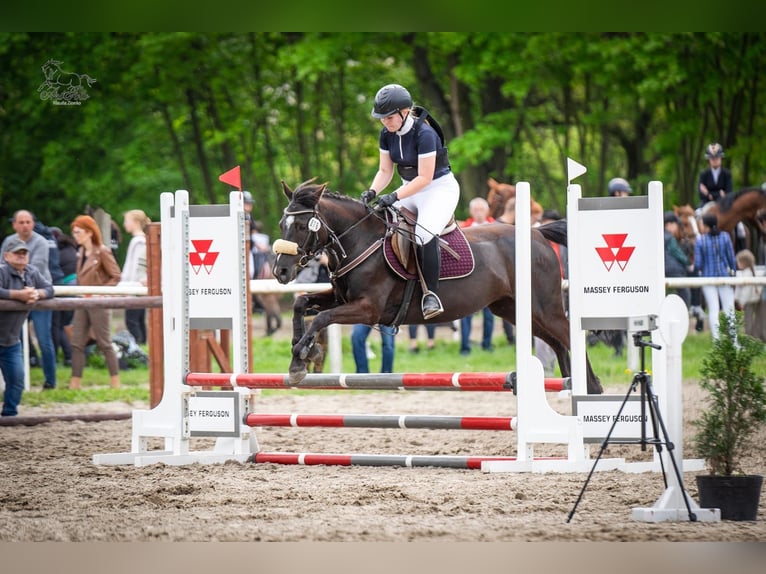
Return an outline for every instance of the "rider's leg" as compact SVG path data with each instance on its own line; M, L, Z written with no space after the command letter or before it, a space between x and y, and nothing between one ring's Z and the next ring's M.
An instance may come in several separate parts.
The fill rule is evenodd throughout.
M418 255L422 265L423 277L427 287L422 299L422 311L425 319L429 319L442 313L444 309L438 296L438 289L440 266L440 251L438 241L438 237L434 236L429 242L422 246L418 245Z

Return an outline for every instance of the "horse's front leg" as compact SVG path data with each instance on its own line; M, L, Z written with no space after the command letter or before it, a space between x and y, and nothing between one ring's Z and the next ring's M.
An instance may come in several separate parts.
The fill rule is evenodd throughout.
M299 295L294 302L293 313L292 359L289 369L290 384L296 384L302 381L307 373L307 363L316 355L321 352L321 348L316 348L316 334L318 330L314 326L314 320L307 330L305 320L306 312L310 309L323 309L335 305L335 298L331 291Z

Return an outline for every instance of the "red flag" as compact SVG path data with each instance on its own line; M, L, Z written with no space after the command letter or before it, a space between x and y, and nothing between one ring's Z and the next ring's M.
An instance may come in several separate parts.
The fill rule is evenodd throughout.
M219 176L219 180L230 185L240 191L242 190L241 183L240 166L237 166L229 170Z

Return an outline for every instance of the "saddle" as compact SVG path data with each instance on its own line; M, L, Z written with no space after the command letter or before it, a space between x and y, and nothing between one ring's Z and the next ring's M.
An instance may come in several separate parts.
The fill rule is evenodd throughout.
M417 264L415 254L415 234L416 216L408 210L401 209L399 215L388 209L387 216L390 231L384 241L384 257L390 269L397 275L403 279L410 280L417 278ZM461 229L457 224L453 216L450 221L441 232L439 238L441 257L440 280L461 278L471 274L474 268L474 259L470 246Z

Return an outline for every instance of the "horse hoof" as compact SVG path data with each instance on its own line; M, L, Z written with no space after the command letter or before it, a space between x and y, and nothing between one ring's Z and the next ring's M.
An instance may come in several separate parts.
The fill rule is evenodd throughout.
M297 368L291 368L289 372L289 381L290 385L297 385L301 383L305 378L307 374L307 370L304 366Z

